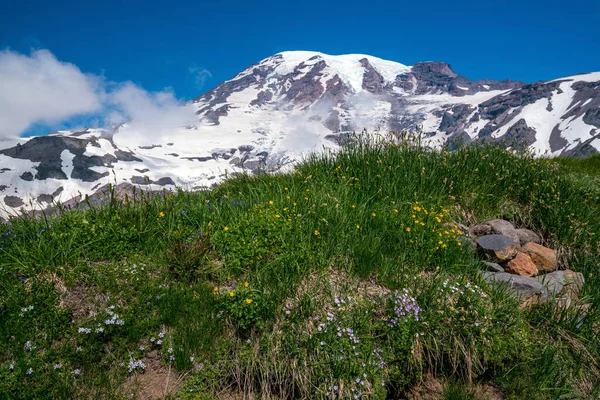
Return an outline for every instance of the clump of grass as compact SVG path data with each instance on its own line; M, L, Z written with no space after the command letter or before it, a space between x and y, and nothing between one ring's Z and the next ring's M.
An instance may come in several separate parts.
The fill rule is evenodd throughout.
M310 157L290 174L237 176L210 192L163 192L152 196L116 197L98 208L65 210L57 217L38 219L22 216L0 227L0 398L31 398L117 397L126 394L126 381L134 374L160 375L168 367L185 375L176 398L256 395L265 398L391 398L404 396L428 375L455 380L460 389L481 381L495 382L512 398L592 398L599 393L600 266L600 216L597 192L582 185L581 179L553 162L489 147L463 147L455 151L424 149L417 141L394 138L378 143L357 140L336 155ZM491 218L505 218L542 233L548 246L561 249L562 259L572 269L583 273L586 281L579 305L560 312L551 304L525 310L504 290L487 286L478 275L479 258L468 246L458 224L470 224ZM459 389L448 398L466 398Z

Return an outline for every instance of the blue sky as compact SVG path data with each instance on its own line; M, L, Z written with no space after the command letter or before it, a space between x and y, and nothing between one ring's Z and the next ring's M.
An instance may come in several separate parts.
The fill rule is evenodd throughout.
M170 87L177 99L190 99L230 78L247 66L277 52L288 50L313 50L331 54L364 53L410 65L420 61L446 61L459 73L471 79L518 79L530 82L600 69L600 0L507 0L502 2L482 1L352 1L223 1L181 0L168 2L152 1L20 1L0 0L0 49L27 54L33 49L47 49L57 60L74 64L84 73L103 77L110 82L130 81L147 91L160 91Z

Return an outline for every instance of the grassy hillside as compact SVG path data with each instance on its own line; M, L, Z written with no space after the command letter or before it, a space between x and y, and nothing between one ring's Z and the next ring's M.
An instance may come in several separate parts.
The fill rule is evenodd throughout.
M583 183L598 175L597 169L516 155L490 147L470 147L451 152L431 152L407 141L350 147L336 157L311 158L293 173L274 176L238 176L208 193L168 193L151 197L139 193L88 211L66 210L53 219L16 218L0 230L0 398L124 398L133 393L142 398L156 398L167 391L172 398L194 399L273 398L419 398L424 393L447 399L507 398L518 399L594 398L600 394L600 248L600 201L597 187ZM505 289L487 286L479 276L480 257L465 242L457 224L467 225L493 218L503 218L543 234L545 244L559 250L561 262L586 276L581 303L590 303L584 316L574 308L562 310L552 303L524 308Z

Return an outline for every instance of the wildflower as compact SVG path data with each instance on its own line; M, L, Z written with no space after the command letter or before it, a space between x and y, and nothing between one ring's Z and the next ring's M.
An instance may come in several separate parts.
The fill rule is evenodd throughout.
M145 351L145 347L143 345L139 347L140 351Z
M229 229L228 225L227 227L226 225L223 229L225 230L223 231L228 231Z
M274 203L271 199L269 202L270 205L273 205Z
M315 236L319 236L320 234L318 230L315 230L314 233Z
M194 357L192 356L190 356L190 362L194 362Z
M63 366L59 363L55 363L57 364L54 364L53 368L56 370L57 369L59 369Z
M281 215L277 214L276 213L275 218L280 218L280 216Z
M245 302L248 304L250 304L254 301L252 299L248 298L246 298Z
M360 229L360 227L357 223L356 228L356 229Z
M158 340L157 339L156 344L160 346L161 344L162 346L162 340Z
M375 217L376 215L376 214L374 211L372 214L372 217Z
M235 292L233 291L232 290L229 294L230 297L234 297L235 296Z
M353 203L352 208L356 208L356 205L354 204Z
M213 292L216 293L217 293L219 289L217 288L219 287L214 287Z
M159 214L159 218L160 216L161 218L165 216L165 213L161 211Z
M394 209L394 212L397 213L398 213L398 209Z
M407 232L411 232L411 228L409 227L407 227L406 230Z
M10 363L9 368L9 369L11 372L14 371L14 363Z
M26 373L28 375L32 375L33 371L33 369L31 368L29 368Z
M74 369L72 372L73 375L79 375L81 374L81 370L79 369Z
M249 284L246 280L244 283L244 287L248 287L249 285Z
M167 348L169 349L167 350L169 354L172 354L173 352L173 348L169 347L171 348Z

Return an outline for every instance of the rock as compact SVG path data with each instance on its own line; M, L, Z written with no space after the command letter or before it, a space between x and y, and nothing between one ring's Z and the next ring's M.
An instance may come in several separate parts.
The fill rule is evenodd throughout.
M579 299L579 295L584 283L584 278L582 273L576 272L569 270L556 271L542 275L537 277L538 281L543 284L551 295L556 296L563 295L574 301Z
M489 235L492 233L491 227L489 225L483 224L473 225L469 230L469 235L475 238L478 238L482 236Z
M500 265L499 264L485 261L483 261L482 264L483 264L482 269L491 272L505 272L503 267Z
M518 297L526 299L534 296L538 296L544 298L547 296L545 287L535 278L524 276L514 275L504 272L492 273L494 272L482 272L484 280L489 284L499 284L506 283L508 286Z
M528 254L533 262L536 266L540 272L551 272L557 270L558 265L556 252L553 250L535 243L529 242L522 247L522 251Z
M528 243L531 242L538 244L542 243L541 242L541 239L539 235L532 231L528 229L516 229L516 232L520 242L521 246L523 246Z
M518 252L517 256L513 259L508 262L505 269L508 273L524 276L528 276L532 277L538 275L538 270L536 266L528 255L522 252Z
M505 220L499 219L495 219L488 221L484 222L484 225L490 226L492 233L505 235L517 242L519 242L519 237L514 226L511 222Z
M518 249L518 242L504 235L498 234L494 234L492 235L486 235L477 239L477 244L482 250L492 261L502 263L511 260L517 255Z

